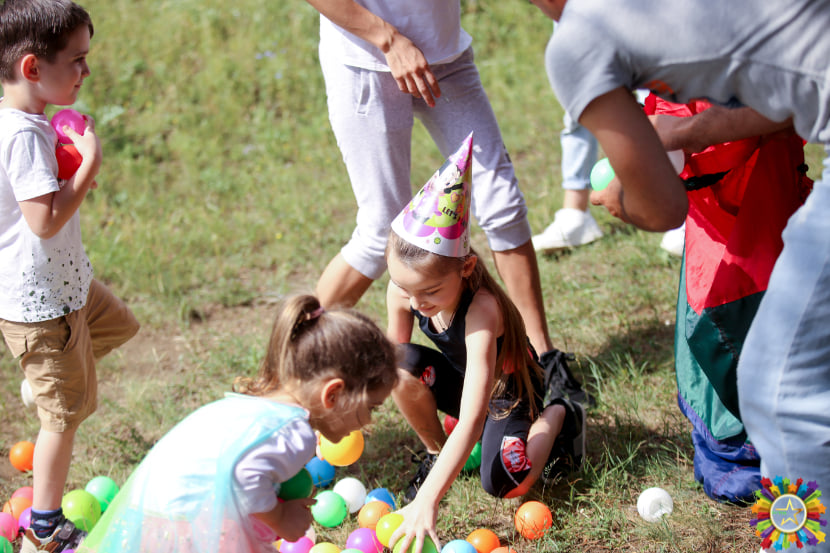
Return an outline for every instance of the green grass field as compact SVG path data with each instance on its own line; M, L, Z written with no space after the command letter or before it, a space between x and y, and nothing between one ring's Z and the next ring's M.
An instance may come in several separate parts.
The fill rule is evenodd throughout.
M92 72L75 107L95 116L106 159L95 189L82 206L84 240L98 277L129 303L144 326L136 338L99 364L100 408L79 430L67 490L82 487L91 477L105 473L121 483L157 439L195 407L222 396L236 375L253 373L264 348L276 303L287 293L311 291L321 270L351 234L356 205L327 120L324 89L317 59L317 12L304 2L162 0L154 2L88 0L84 4L93 16L96 31L89 60ZM443 541L464 537L477 528L490 528L519 552L592 551L708 551L757 550L759 541L749 527L750 508L721 505L708 500L693 478L690 426L677 409L673 364L674 307L680 262L659 249L660 236L637 231L595 210L606 237L588 247L539 260L550 329L555 345L578 355L576 370L599 401L589 413L589 451L584 470L550 488L536 487L530 495L552 507L554 526L540 541L526 541L513 530L513 516L520 501L495 500L484 493L475 477L461 476L442 503L438 532ZM473 36L477 62L530 208L530 221L536 233L549 223L561 202L559 133L563 113L548 85L542 61L552 24L528 3L464 0L463 25ZM356 476L370 488L382 486L402 494L411 471L410 453L420 448L390 399L366 431L367 445L361 460L337 474ZM1 355L0 500L31 481L31 475L16 472L5 459L14 442L35 439L39 426L34 412L24 409L18 392L22 374L6 349ZM635 507L638 492L653 485L665 488L674 497L675 513L655 525L640 520ZM415 126L412 177L415 191L443 161L422 127ZM358 307L385 326L385 277L373 286ZM357 523L353 515L340 528L318 529L318 537L342 546ZM478 251L488 251L482 233L476 228L472 238ZM818 151L810 149L810 161L817 167Z

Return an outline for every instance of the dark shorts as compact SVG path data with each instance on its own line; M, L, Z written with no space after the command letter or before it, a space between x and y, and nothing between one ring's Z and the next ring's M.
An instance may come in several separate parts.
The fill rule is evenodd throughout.
M502 497L515 488L525 479L531 467L525 452L529 429L535 419L531 418L530 394L524 394L522 400L505 415L501 415L515 400L509 396L491 399L490 408L481 437L482 461L480 472L483 488L492 495ZM452 365L442 353L432 348L414 344L406 344L403 367L429 388L435 398L438 409L453 417L458 417L465 375ZM533 394L537 413L542 411L541 382L535 382L536 388Z

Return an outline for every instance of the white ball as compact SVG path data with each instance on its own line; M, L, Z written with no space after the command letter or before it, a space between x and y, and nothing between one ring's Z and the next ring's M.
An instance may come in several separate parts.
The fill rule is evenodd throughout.
M338 481L333 488L333 491L342 497L345 501L348 507L350 513L354 513L360 510L364 504L367 493L365 486L358 480L352 477L347 477Z
M670 515L673 510L673 501L670 495L664 489L657 487L653 487L645 490L640 494L637 503L637 508L638 512L643 519L649 522L657 522L665 515Z
M20 391L23 404L28 408L34 406L34 400L32 390L30 385L27 379L24 379L21 383Z

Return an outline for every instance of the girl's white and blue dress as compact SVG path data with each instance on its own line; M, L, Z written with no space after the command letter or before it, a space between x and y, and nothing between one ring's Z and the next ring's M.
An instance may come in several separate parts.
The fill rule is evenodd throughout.
M309 424L307 411L299 407L252 396L228 394L225 398L201 407L178 424L155 445L131 476L79 549L77 553L206 553L273 552L276 535L266 526L249 515L269 511L276 506L279 485L297 473L314 455L317 439Z

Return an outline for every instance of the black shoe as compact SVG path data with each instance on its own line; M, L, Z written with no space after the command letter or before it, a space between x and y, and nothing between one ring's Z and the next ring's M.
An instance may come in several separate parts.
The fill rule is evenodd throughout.
M543 478L546 483L552 483L558 477L580 469L585 455L586 445L586 417L585 408L578 402L561 398L553 401L553 404L562 404L566 409L566 415L561 432L557 437L553 445L543 472Z
M417 454L413 454L411 459L413 463L420 463L414 477L410 481L404 497L404 503L408 504L416 497L417 493L430 471L435 462L437 455L423 451Z
M591 407L596 406L596 399L585 391L581 383L573 374L568 365L568 361L575 361L574 353L565 353L555 348L539 356L539 363L544 370L544 384L546 392L543 404L546 406L551 404L556 398L566 398Z

